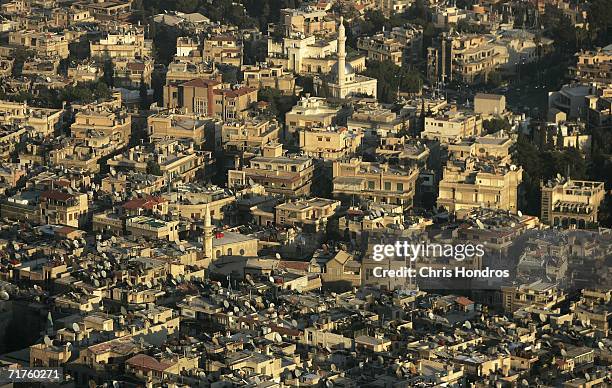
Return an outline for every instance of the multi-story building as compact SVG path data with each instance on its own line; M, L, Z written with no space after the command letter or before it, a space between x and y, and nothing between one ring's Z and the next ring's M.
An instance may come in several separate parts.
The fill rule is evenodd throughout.
M359 37L356 48L366 51L368 59L379 61L390 61L399 66L417 63L421 59L422 45L422 29L411 25L407 25L400 27L395 27L390 31L385 31L371 36Z
M215 63L210 63L195 61L191 61L182 57L180 59L176 59L167 66L166 79L166 85L177 84L199 78L215 80L221 82L222 80L222 75L216 68Z
M428 48L428 60L427 71L428 79L432 82L447 82L455 80L463 83L472 84L486 82L489 74L508 62L509 57L507 46L493 42L495 38L484 35L458 35L443 34L438 41L434 42L433 46Z
M315 127L328 127L337 123L338 117L341 111L340 107L331 106L324 98L314 97L302 97L292 109L292 110L286 113L285 120L286 126L285 141L296 144L299 140L298 135L298 129L307 129Z
M324 128L317 128L303 129L299 130L299 147L306 156L328 160L334 160L353 155L361 145L363 135L360 130L350 130L345 127L328 127Z
M45 224L57 224L75 227L76 228L82 227L88 221L88 210L89 210L87 194L76 193L72 193L56 190L49 190L40 194L38 208L40 221Z
M357 158L333 162L333 193L335 197L343 199L350 203L355 199L359 201L402 205L406 211L413 206L413 200L415 193L415 187L419 172L419 168L394 166L384 163L367 162Z
M104 60L114 58L137 58L152 57L152 40L145 39L144 30L142 27L137 27L131 25L124 26L108 32L102 37L94 41L90 41L90 57L94 59Z
M128 233L135 237L143 237L166 240L173 241L177 241L178 239L179 221L167 221L146 216L136 216L126 220L126 229Z
M205 60L211 62L228 65L231 65L240 68L242 64L243 51L242 43L237 36L229 35L215 35L206 39L204 43L203 55Z
M280 204L275 207L275 221L277 225L284 225L299 226L308 229L313 232L319 231L325 227L328 218L334 215L335 210L340 206L340 201L336 201L323 198L310 198L310 199L290 201Z
M509 139L487 137L478 139L474 142L466 142L448 146L451 157L443 171L443 178L439 183L438 206L442 206L459 217L463 217L472 209L482 207L506 210L513 212L517 212L518 187L522 180L523 169L509 164L509 149L512 143Z
M154 66L154 62L152 59L144 58L132 59L134 58L117 58L113 60L114 86L118 87L133 88L131 89L139 88L143 84L147 86L151 85L151 79Z
M43 136L47 136L53 133L60 128L64 121L65 109L54 109L30 107L26 102L20 103L0 100L0 124L5 125L9 125L18 124L32 127L35 131Z
M440 141L442 143L448 143L468 137L481 135L482 129L483 122L481 117L468 112L459 111L454 107L434 116L426 117L424 130L421 135L424 139Z
M577 62L575 70L575 76L578 81L588 83L592 82L609 83L612 78L612 43L604 48L592 51L581 52L577 54Z
M228 173L228 187L243 187L252 184L259 184L265 187L267 192L293 197L309 195L315 173L315 167L312 159L306 157L294 156L284 156L281 144L270 144L263 147L263 155L252 158L249 163L249 167L245 167L240 170L230 170Z
M504 310L510 313L512 313L522 308L528 307L537 308L544 310L548 310L565 300L565 294L554 284L539 281L529 284L523 284L519 286L508 286L502 287L502 301Z
M541 182L541 221L552 226L583 228L597 224L599 207L604 198L605 194L604 182L574 180L570 179L557 178L546 183Z
M198 116L181 114L171 111L167 112L162 112L149 116L147 119L148 134L153 139L168 139L190 140L199 145L205 141L207 121L199 119Z
M263 64L256 66L243 66L242 70L244 79L247 86L260 89L265 88L271 88L280 90L285 95L292 95L299 94L302 88L296 85L296 76L290 73L286 73L281 66L270 66Z
M238 154L251 150L260 149L267 144L274 143L279 141L281 129L279 124L274 120L252 118L242 121L231 121L224 123L221 129L221 144L224 151L231 153L235 152Z
M364 133L365 137L373 139L384 138L397 135L402 129L408 129L409 123L389 108L376 102L367 102L362 104L356 104L352 114L347 120L347 126L350 130L361 129Z
M332 17L328 16L326 11L316 9L309 7L305 7L300 9L293 9L289 8L280 10L280 26L285 36L289 35L292 33L301 33L306 36L318 33L333 33L336 29L336 24Z
M231 88L223 88L223 84L214 80L197 78L180 84L168 85L164 87L164 101L167 108L181 108L185 113L213 117L225 120L240 119L246 116L246 111L253 103L257 101L257 89L245 86L235 86Z
M131 133L131 116L125 111L115 106L111 103L104 103L100 104L93 104L85 106L76 113L75 118L75 122L71 125L70 130L73 137L80 139L86 139L91 131L99 132L115 140L121 140L128 143Z
M412 0L376 0L377 8L381 10L387 17L398 14L402 14L406 12L413 2Z
M69 40L62 34L47 32L41 32L33 30L19 30L9 32L9 44L16 46L22 46L35 51L38 56L45 57L57 57L63 59L67 58L70 54L69 47Z

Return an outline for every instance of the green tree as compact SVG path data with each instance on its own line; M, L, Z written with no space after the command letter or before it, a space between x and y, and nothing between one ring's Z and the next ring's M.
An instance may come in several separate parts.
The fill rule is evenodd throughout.
M147 174L153 174L151 175L161 176L162 172L159 164L154 160L149 160L147 163L146 170Z

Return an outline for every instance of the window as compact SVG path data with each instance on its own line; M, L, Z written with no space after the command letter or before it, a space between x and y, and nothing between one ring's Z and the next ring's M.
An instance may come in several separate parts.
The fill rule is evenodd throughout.
M240 252L241 257L242 256L245 254L245 250L244 249L240 249L239 254Z
M402 191L404 190L403 183L397 183L397 191Z
M373 181L368 181L368 189L374 189L375 185L375 182Z
M384 185L385 190L391 190L391 183L389 182L385 182Z

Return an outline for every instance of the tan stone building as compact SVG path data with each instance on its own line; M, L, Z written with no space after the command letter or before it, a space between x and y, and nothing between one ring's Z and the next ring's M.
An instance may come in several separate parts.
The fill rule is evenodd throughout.
M126 220L126 231L134 237L142 237L174 241L178 240L179 221L167 221L146 216L136 216Z
M40 196L38 208L41 223L47 224L57 224L75 227L76 228L82 227L87 221L89 208L87 194L75 193L70 193L57 190L44 191Z
M23 123L34 128L34 130L44 136L50 135L60 128L63 123L65 109L53 109L29 107L26 102L20 103L0 100L0 124L12 124Z
M284 156L281 144L271 144L264 147L262 156L258 156L251 159L248 167L245 167L240 170L230 170L228 173L228 187L243 187L255 183L263 185L267 192L285 195L292 197L307 195L310 193L312 183L315 172L315 167L312 159L306 157L294 156Z
M509 58L508 49L504 44L492 43L492 37L485 35L457 35L443 34L433 46L428 48L427 71L428 79L432 82L448 82L454 80L469 84L482 83L487 81L489 74L508 62Z
M501 115L505 113L506 107L506 100L504 95L487 94L483 93L477 93L474 97L474 112L477 114L486 116L497 115Z
M302 88L296 85L296 76L290 73L286 73L281 66L273 66L263 65L255 66L249 65L242 68L244 80L247 86L259 89L266 88L271 88L280 90L283 95L290 95L299 94Z
M130 58L117 58L113 60L114 83L116 87L122 87L135 89L140 87L141 82L150 87L154 63L153 59L143 58L134 59Z
M361 146L363 135L360 130L349 130L345 127L329 127L325 128L320 128L300 129L298 134L299 136L299 147L306 156L328 160L334 160L352 156L357 150Z
M290 8L286 9L281 9L280 25L285 35L286 36L292 33L301 33L307 36L320 32L325 33L333 33L336 29L336 24L334 20L328 16L326 11L313 9L293 9Z
M540 281L529 284L524 284L517 286L510 286L502 287L502 301L504 310L511 313L525 307L532 307L547 310L551 309L565 299L565 294L553 284Z
M238 153L261 148L267 144L278 142L280 137L281 127L275 120L255 119L249 119L242 121L233 121L225 122L221 129L221 143L224 150L228 152L234 152Z
M371 201L375 203L382 203L402 205L406 211L413 206L413 200L415 193L415 185L420 170L410 167L402 168L383 163L366 162L360 159L354 158L333 162L333 193L335 197L345 199L349 203L356 199L362 202Z
M152 57L152 40L145 39L144 28L131 25L122 25L111 31L107 32L104 36L97 40L90 42L90 58L103 60L111 58L137 58Z
M275 224L280 225L300 226L313 232L317 232L321 230L325 227L328 218L334 215L335 210L340 206L340 201L338 201L322 198L310 198L310 199L291 201L277 205L275 209Z
M572 180L573 179L560 179L552 180L545 184L541 182L541 221L552 226L583 228L595 225L598 221L598 213L599 207L605 196L604 182Z
M436 140L442 143L448 143L468 137L473 136L479 136L482 132L482 117L466 112L459 111L455 108L450 109L437 115L429 117L425 117L425 128L421 135L424 138L430 140Z
M382 61L390 61L398 66L415 64L420 60L422 48L422 29L411 25L399 27L395 27L390 31L386 31L370 36L360 37L357 42L357 48L366 52L369 60Z
M179 108L183 109L184 113L213 117L225 120L239 119L246 116L246 111L253 103L257 101L257 89L244 86L238 86L230 88L223 88L223 84L217 81L198 78L179 84L168 85L164 87L164 103L167 108Z
M479 161L473 158L469 158L465 160L452 160L448 162L443 173L443 178L439 183L439 193L437 202L438 206L444 207L452 213L463 213L475 208L483 207L507 210L513 212L517 212L518 187L522 180L523 169L494 161Z
M328 104L324 98L307 96L301 98L291 111L287 112L285 118L286 129L285 140L296 144L299 142L298 129L322 128L325 128L337 123L338 117L341 110L340 107L335 107Z
M242 65L242 49L243 51L242 43L237 36L230 35L215 35L206 39L204 43L203 55L206 61L230 65L240 68Z
M9 44L16 46L21 46L35 51L37 55L44 57L57 57L63 59L69 57L69 41L64 35L50 32L41 32L33 30L19 30L9 32Z
M91 131L99 132L115 140L121 140L126 143L128 142L131 134L131 116L124 111L118 108L112 103L107 103L95 104L86 105L75 114L75 122L71 125L70 129L72 136L78 139L86 139Z
M575 76L579 81L588 83L593 82L609 83L612 78L612 44L596 51L591 51L581 52L577 54L577 62L575 70Z
M199 145L205 141L206 129L207 121L201 120L196 115L185 115L171 112L162 112L149 116L147 119L148 132L152 139L167 139L190 140Z

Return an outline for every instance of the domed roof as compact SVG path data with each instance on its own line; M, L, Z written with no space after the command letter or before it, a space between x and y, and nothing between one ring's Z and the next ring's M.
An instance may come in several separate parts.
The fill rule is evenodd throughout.
M345 63L345 75L351 75L355 73L354 69L350 63ZM338 62L337 62L332 66L331 71L331 73L336 80L338 76Z

